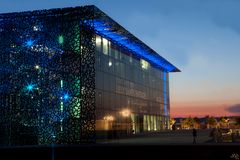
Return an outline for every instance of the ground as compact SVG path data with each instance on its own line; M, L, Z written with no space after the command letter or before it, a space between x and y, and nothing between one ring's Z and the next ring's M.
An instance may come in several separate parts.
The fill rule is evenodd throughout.
M192 144L193 142L192 130L177 130L173 131L165 131L154 133L155 132L149 133L145 133L134 136L127 138L120 138L113 140L109 140L102 143L108 143L115 144L113 143L128 144L148 144L153 145L151 144L158 145L176 145L178 144L183 145ZM197 130L197 144L206 144L213 143L212 141L212 137L208 136L210 135L211 130Z
M91 159L120 159L124 160L133 159L146 159L150 160L161 159L185 159L183 160L189 159L193 160L197 159L201 160L210 159L220 159L239 160L240 152L240 142L234 143L215 143L209 135L211 130L198 130L197 144L193 144L192 130L177 130L175 131L165 131L157 133L146 133L126 138L104 141L99 141L95 144L69 145L58 145L36 146L12 147L4 147L0 148L0 159L8 159L41 160L61 160L68 159L66 160Z

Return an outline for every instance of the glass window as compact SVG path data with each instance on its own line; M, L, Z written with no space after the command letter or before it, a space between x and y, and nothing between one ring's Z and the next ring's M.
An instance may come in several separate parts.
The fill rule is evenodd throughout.
M96 94L96 104L100 107L102 104L102 93L100 92L96 92L97 96Z
M116 108L116 100L115 99L116 95L114 94L110 94L110 107L112 110Z
M110 50L112 50L111 47L111 41L108 41L108 55L109 53L109 56L112 51Z
M144 115L143 118L143 124L144 122L143 127L144 131L147 131L148 130L148 126L147 115Z
M149 67L149 63L146 61L142 59L140 60L141 66L141 68L147 70Z
M96 47L97 51L101 52L101 48L102 44L101 46L102 42L101 44L102 41L100 36L96 35Z
M96 54L95 58L96 56L96 61L95 59L96 63L95 63L97 67L95 68L97 69L101 69L101 64L102 66L101 60L101 56L98 54Z
M103 78L103 72L99 71L97 71L96 74L96 87L100 89L105 89L103 88L104 86L104 82L103 84L104 78L103 80L104 76Z
M116 50L113 48L109 47L109 55L114 58L115 58L115 54Z
M131 65L133 60L131 59L133 59L131 54L129 57L129 62Z
M120 50L119 52L119 59L122 60L123 58L122 52Z
M124 63L120 63L120 76L125 78L125 64Z
M110 106L110 97L109 93L105 92L104 93L104 97L103 101L104 99L103 105L104 103L104 108L108 108L109 110Z
M115 94L116 98L115 96L115 106L118 110L121 106L121 101L120 94Z
M114 70L115 68L115 73L118 77L121 71L120 66L120 65L118 61L115 61L115 65Z
M147 117L147 121L148 131L152 130L151 129L151 118L148 114Z
M114 59L110 58L109 57L108 66L108 72L113 73L114 73Z
M102 38L103 46L103 54L108 55L108 40L104 38Z
M104 55L101 56L103 68L105 72L108 72L109 70L109 60L108 56Z
M110 83L109 85L110 79L110 75L105 73L104 74L104 90L109 90L110 88Z
M125 67L125 78L131 81L135 81L134 80L133 77L134 79L133 68L132 67Z
M110 87L110 90L113 92L115 92L116 88L115 81L115 77L114 76L110 76L110 85L109 83Z
M135 67L139 68L140 64L139 66L139 60L134 58L133 59L133 63Z
M115 53L115 59L119 59L119 52L116 48Z

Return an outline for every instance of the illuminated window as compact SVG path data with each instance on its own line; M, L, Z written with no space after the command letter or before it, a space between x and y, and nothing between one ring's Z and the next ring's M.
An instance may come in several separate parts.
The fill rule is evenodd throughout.
M109 67L113 66L112 65L112 61L110 59L109 61Z
M96 35L96 47L97 51L101 52L101 44L102 40L100 36Z
M108 40L104 38L102 39L103 43L103 54L108 55Z
M96 45L99 46L101 45L101 37L100 36L96 36Z
M129 62L132 63L132 58L133 57L129 56Z
M146 71L149 67L149 63L146 61L142 59L140 61L142 69L146 69Z
M108 41L108 53L110 54L112 52L111 49L111 43L112 42Z

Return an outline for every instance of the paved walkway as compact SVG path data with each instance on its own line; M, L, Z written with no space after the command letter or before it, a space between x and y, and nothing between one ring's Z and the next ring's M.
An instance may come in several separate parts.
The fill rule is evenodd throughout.
M150 145L166 145L171 144L175 145L179 144L180 145L184 145L193 144L193 141L192 130L177 130L175 131L166 131L155 133L146 133L134 136L131 137L118 139L110 140L103 142L98 142L100 143L119 144L136 144L145 145L149 144ZM212 137L209 136L211 131L212 130L197 130L197 144L205 144L203 145L210 144L217 144L213 142Z

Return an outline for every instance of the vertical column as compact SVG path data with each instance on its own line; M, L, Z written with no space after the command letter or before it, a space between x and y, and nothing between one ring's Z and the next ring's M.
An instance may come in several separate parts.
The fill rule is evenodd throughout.
M167 72L163 72L163 81L164 97L164 116L165 114L164 121L164 125L167 130L169 127L169 98L168 83L168 74Z
M83 143L95 143L95 66L95 35L93 27L94 25L94 8L92 7L93 8L88 8L88 10L82 10L82 16L87 19L80 21L80 43L82 47L81 50L81 81L81 119L80 117L81 123L81 135L80 142Z
M163 82L164 96L164 115L167 116L168 116L168 96L167 87L168 89L167 84L167 73L165 72L163 72Z

